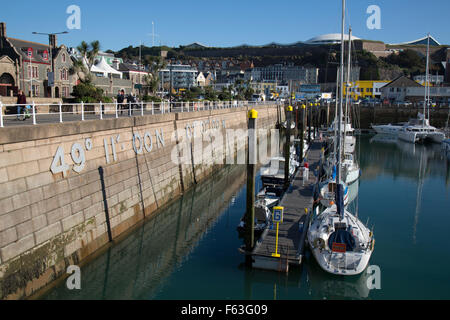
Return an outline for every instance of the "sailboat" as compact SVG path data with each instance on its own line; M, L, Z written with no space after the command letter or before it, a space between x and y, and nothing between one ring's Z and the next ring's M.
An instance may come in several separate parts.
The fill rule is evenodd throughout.
M426 74L425 84L425 88L424 107L423 114L419 113L418 119L414 119L409 121L409 123L404 125L398 132L398 138L404 141L412 143L431 141L431 142L440 143L445 139L445 135L434 127L430 125L430 114L429 109L431 101L430 102L430 97L429 70L430 48L430 36L428 33L427 51ZM428 108L428 118L427 115L427 106Z
M335 120L329 130L329 132L334 132L333 143L336 147L338 137L344 139L344 156L341 163L344 169L343 173L344 179L343 178L345 184L349 185L357 181L361 175L361 171L358 163L353 155L355 151L356 142L356 138L354 135L354 130L351 124L350 118L347 116L348 112L348 102L350 98L349 90L347 90L345 113L345 117L340 117L341 120L339 124L337 115ZM335 159L337 159L335 151L324 164L324 170L330 177L331 173L331 170L334 169L336 163ZM349 42L347 78L347 87L350 88L351 49L351 40ZM339 125L343 130L343 134L338 135L337 130ZM350 28L349 37L351 39L351 29Z
M361 274L367 267L374 248L374 240L373 233L355 216L345 209L344 202L344 186L342 182L342 169L341 165L342 157L342 130L341 121L338 121L337 150L337 170L336 180L337 184L336 195L336 203L332 206L316 216L308 230L307 239L308 243L313 255L321 268L329 273L337 275L354 275ZM341 66L341 70L343 70L345 11L345 0L342 1ZM342 88L344 80L341 72L341 85L338 117L342 120L343 93Z

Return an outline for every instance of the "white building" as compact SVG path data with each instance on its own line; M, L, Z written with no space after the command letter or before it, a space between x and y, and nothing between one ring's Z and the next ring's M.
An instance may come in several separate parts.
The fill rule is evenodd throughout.
M444 81L444 76L440 75L429 75L428 82L434 85L441 85ZM419 76L415 76L413 79L422 85L425 85L426 79L426 75L417 75Z
M197 86L197 80L196 82L198 71L190 65L183 65L179 64L177 65L169 65L164 69L159 71L162 85L167 88L170 86L170 82L172 82L172 89L179 89L183 88L185 89Z

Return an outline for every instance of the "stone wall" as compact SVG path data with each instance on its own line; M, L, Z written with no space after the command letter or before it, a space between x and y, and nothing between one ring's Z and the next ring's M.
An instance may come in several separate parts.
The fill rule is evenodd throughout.
M65 273L68 266L78 264L102 247L121 236L145 219L205 178L216 168L224 165L218 161L212 163L212 159L225 159L232 150L216 143L217 136L226 136L226 129L247 129L247 108L238 108L187 113L158 115L132 118L126 118L1 129L0 140L0 237L0 298L15 299L27 297ZM280 109L273 106L256 108L259 114L257 128L275 128ZM180 164L172 159L186 160Z

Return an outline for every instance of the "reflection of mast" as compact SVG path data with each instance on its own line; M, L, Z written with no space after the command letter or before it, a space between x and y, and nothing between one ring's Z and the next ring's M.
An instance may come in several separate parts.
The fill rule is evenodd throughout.
M424 148L421 148L420 160L419 173L418 185L416 199L416 208L414 221L413 234L413 244L416 244L416 235L419 216L421 208L422 197L422 193L423 189L426 164L423 163L424 159L426 156Z

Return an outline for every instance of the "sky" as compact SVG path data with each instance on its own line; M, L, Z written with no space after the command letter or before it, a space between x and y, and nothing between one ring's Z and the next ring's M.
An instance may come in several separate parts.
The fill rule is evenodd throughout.
M56 0L36 1L14 0L16 1L1 1L0 22L7 22L7 36L36 42L47 43L48 37L41 35L33 35L32 32L53 33L69 30L69 34L59 36L58 42L69 47L76 47L83 41L99 40L103 51L110 49L116 51L129 46L152 45L152 22L155 22L155 46L160 44L173 47L198 42L207 46L226 47L235 46L243 44L262 45L274 42L286 44L307 40L318 35L330 33L340 33L341 23L341 0L279 0L275 1L259 0L234 0L220 1L193 0L189 1L173 0L168 1L140 0L133 1L75 0ZM351 24L355 37L371 40L380 40L386 43L398 43L415 40L426 36L428 32L442 44L450 44L450 30L448 20L450 9L450 0L347 0L347 25ZM367 26L367 21L371 15L366 12L370 5L379 6L381 15L381 29L370 30ZM70 5L77 5L81 12L80 29L68 29L67 22L71 15L66 12Z

